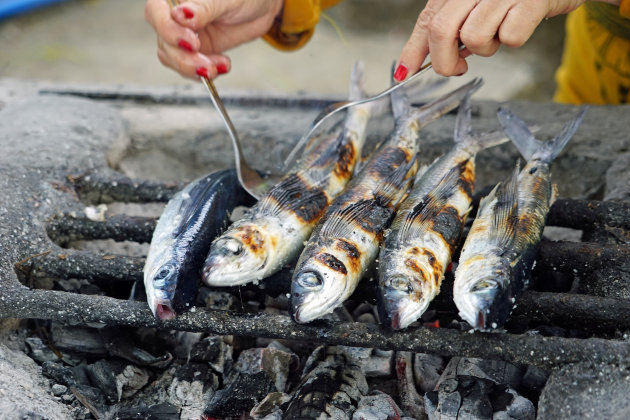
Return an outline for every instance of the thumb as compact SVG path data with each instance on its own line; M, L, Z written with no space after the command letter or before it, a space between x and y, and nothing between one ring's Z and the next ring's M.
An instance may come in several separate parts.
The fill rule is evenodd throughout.
M198 31L210 23L219 18L229 11L239 7L240 2L231 0L190 0L180 3L171 10L171 15L174 20L181 25L189 28L195 31Z

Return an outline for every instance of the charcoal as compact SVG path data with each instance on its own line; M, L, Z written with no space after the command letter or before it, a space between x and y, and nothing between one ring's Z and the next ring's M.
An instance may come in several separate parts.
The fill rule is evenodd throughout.
M218 336L208 336L192 346L190 354L190 360L197 362L207 362L217 373L224 373L226 370L226 364L232 360L232 348L230 345L226 344L223 338Z
M413 354L410 352L396 352L395 366L396 374L398 381L398 387L401 406L405 413L419 420L427 418L426 416L423 397L419 395L415 387L412 368L413 364Z
M269 393L275 390L275 384L263 370L254 374L244 374L236 371L227 388L216 391L204 409L204 416L212 418L225 418L233 416L240 416L251 411L251 409Z
M190 359L193 347L201 341L204 334L199 332L194 332L178 331L174 334L175 338L172 352L174 357L180 359Z
M41 339L37 337L29 337L25 339L25 343L27 344L29 352L28 353L31 358L36 361L40 363L44 362L49 361L55 362L60 360L59 356L47 345L43 343Z
M68 389L66 386L59 384L55 384L51 386L51 391L54 396L61 396L62 394L66 393Z
M134 395L148 383L149 379L149 375L145 370L133 365L127 365L116 377L116 381L117 391L120 399L128 398Z
M506 386L497 386L492 396L493 414L493 420L534 420L536 416L536 411L533 403L529 400L520 395L514 390Z
M616 365L585 363L568 365L552 372L542 392L538 405L538 419L542 420L587 419L626 419L630 417L630 404L628 397L630 390L630 367L622 365Z
M211 370L207 364L197 363L187 363L177 368L174 375L174 378L167 391L169 396L168 401L176 406L181 408L181 418L199 418L203 412L204 407L206 403L212 396L219 383L217 376Z
M289 395L281 392L271 392L260 402L253 407L250 412L249 415L256 420L260 419L271 420L271 417L281 419L282 415L282 411L281 406L289 402L291 398Z
M73 327L66 326L57 322L53 322L51 326L51 338L53 347L59 350L101 357L107 355L107 350L104 342L99 330L93 328L72 326Z
M169 353L159 356L154 356L145 350L135 346L133 337L129 334L124 332L117 328L108 327L103 329L102 334L105 346L110 355L119 357L138 365L143 366L147 366L159 368L163 368L167 366L171 363L173 356Z
M523 376L521 383L521 388L525 391L529 392L530 394L539 395L547 381L551 372L534 366L528 365Z
M238 359L234 366L235 369L244 374L255 373L263 371L272 380L275 385L276 391L284 393L289 373L291 369L296 369L299 362L298 357L279 344L272 343L265 348L254 348L245 350L240 354Z
M148 406L144 405L130 408L121 408L116 414L116 420L171 420L185 418L180 416L181 411L176 405L164 402Z
M325 355L325 350L320 346L309 359L312 365L298 386L284 414L283 419L306 418L320 418L350 419L361 397L367 394L368 386L365 377L359 367L346 358L343 354L330 354L321 359L322 355Z
M518 365L503 361L489 360L473 358L465 358L453 357L443 371L440 381L457 376L472 376L487 379L499 384L505 384L510 386L515 389L519 389L522 377L525 369L523 365Z
M383 392L375 391L366 396L362 397L358 405L357 410L353 413L352 420L382 420L399 419L402 415L402 411L391 397Z
M363 313L356 318L356 322L365 323L369 323L373 324L377 323L376 317L371 313Z
M202 306L213 309L227 311L240 309L239 301L235 296L228 292L211 290L205 287L201 287L198 293L197 302Z
M445 367L445 363L444 358L440 356L422 353L417 353L414 355L413 366L414 378L416 387L423 393L434 390Z
M341 346L330 346L326 349L328 354L342 353L360 367L366 377L371 377L390 376L392 373L392 368L394 355L394 351L389 351L377 350L369 348Z
M119 364L110 362L102 359L92 364L87 366L86 370L91 383L102 391L109 403L114 403L120 400L117 390L116 375L118 370L122 370Z

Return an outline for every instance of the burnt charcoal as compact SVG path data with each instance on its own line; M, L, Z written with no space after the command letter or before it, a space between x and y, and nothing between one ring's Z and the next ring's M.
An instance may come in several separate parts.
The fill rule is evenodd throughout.
M390 376L393 372L392 365L393 367L394 352L359 347L337 346L331 346L327 347L327 354L344 354L350 360L361 368L366 377L371 377Z
M356 322L373 324L377 323L376 317L371 313L366 313L362 314L356 318Z
M514 390L506 386L496 386L494 391L491 396L493 408L493 420L534 420L536 416L536 411L533 403L520 395Z
M249 375L236 372L235 377L230 383L227 388L216 391L212 397L204 410L204 416L212 418L224 418L243 415L250 412L253 407L269 393L275 390L275 384L264 371Z
M197 306L204 306L211 309L230 311L233 310L239 310L241 307L239 299L232 294L228 292L211 290L205 287L201 287L198 293L197 302Z
M549 377L550 373L549 371L533 366L528 365L526 369L521 382L521 386L523 393L529 396L534 395L538 396L541 392L547 381Z
M107 349L98 329L85 327L67 326L53 321L50 332L52 344L58 350L71 352L93 356L102 357L107 355Z
M173 356L178 359L190 359L193 347L201 341L204 334L199 332L195 333L195 332L178 331L170 336L174 336L174 342L167 348L172 349ZM165 349L163 346L160 348Z
M321 361L320 357L325 353L325 349L319 348L314 351L315 356L310 358L311 367L298 386L284 414L283 419L309 418L322 418L349 419L356 407L362 396L366 395L368 387L365 377L360 368L341 354L330 354Z
M262 419L268 420L269 416L273 416L279 419L282 417L282 406L287 404L291 398L289 395L281 392L271 392L260 402L253 407L250 412L249 415L255 419L255 420Z
M223 338L219 336L208 336L192 346L190 354L190 360L197 362L207 362L217 373L224 373L226 370L226 364L232 361L232 348L230 345L226 344Z
M515 389L519 389L522 378L525 368L523 365L518 365L503 361L489 360L473 358L465 358L453 357L444 370L440 379L440 382L449 378L453 378L457 376L471 376L490 380L498 384L505 384L510 386Z
M561 337L567 337L568 333L566 329L559 327L542 325L535 328L534 330L528 331L528 334L539 334L543 336L550 337L554 336Z
M59 384L53 384L51 388L51 393L55 396L60 396L64 394L68 391L68 388L66 386Z
M180 420L180 409L176 406L172 404L164 402L165 403L156 404L148 406L139 406L131 408L122 408L116 413L115 420Z
M167 353L161 356L154 356L147 351L138 347L134 343L134 337L125 330L114 327L107 327L102 330L102 335L105 347L110 355L119 357L137 365L154 367L159 368L163 368L169 365L173 358L171 354Z
M400 419L403 413L391 396L381 392L375 391L366 396L362 397L358 405L357 410L353 413L352 420L381 420Z
M29 337L24 340L28 347L28 355L34 360L40 363L49 361L53 362L60 361L59 357L48 345L44 344L40 338L36 337Z
M630 366L586 363L579 363L565 366L552 372L547 383L544 388L538 404L538 419L543 420L586 419L625 419L630 418L630 402L628 398L630 391Z
M272 343L265 348L253 348L242 351L237 361L234 366L235 369L244 374L248 374L261 372L265 372L275 385L276 391L280 392L284 392L290 371L297 368L299 363L298 357L287 349L277 343Z
M415 387L412 368L413 364L413 354L410 352L396 352L395 368L398 384L398 388L401 407L406 414L419 420L426 418L425 405L423 397L419 395Z
M70 368L64 366L58 363L52 362L44 362L42 365L42 372L46 377L50 378L56 382L64 385L70 387L80 384L85 385L91 385L89 378L85 370L85 366L82 365Z
M211 398L219 384L218 378L212 371L207 364L199 363L188 363L178 367L175 372L173 380L168 388L168 401L176 406L181 408L181 418L199 418L203 412L206 402Z
M444 358L440 356L422 353L415 353L413 361L413 368L415 384L418 389L422 392L428 392L434 390L445 367L445 362Z
M99 388L103 393L110 404L119 401L119 396L117 390L116 375L118 371L122 371L121 365L104 360L100 360L86 367L86 371L93 386Z
M134 395L148 383L149 379L149 375L145 370L133 365L127 365L120 373L116 375L116 383L119 400L122 399L128 398Z

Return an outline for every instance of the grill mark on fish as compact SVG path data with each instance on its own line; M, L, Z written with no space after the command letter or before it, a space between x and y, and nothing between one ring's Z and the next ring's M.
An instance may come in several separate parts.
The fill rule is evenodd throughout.
M251 226L244 226L241 232L242 232L241 238L244 246L248 247L252 253L256 254L264 251L264 238L257 229Z
M460 178L458 181L458 188L468 197L473 197L475 179L474 162L470 159L466 159L458 164L460 174L461 174Z
M351 142L344 142L340 147L338 151L338 161L333 170L334 174L338 177L345 179L350 178L354 169L354 166L356 162L356 150L354 146Z
M312 223L320 218L329 202L328 198L321 188L311 186L310 183L301 178L298 173L294 173L281 182L278 186L270 191L268 199L279 205L282 204L287 212L292 212L305 223Z
M359 261L361 254L358 248L347 240L342 238L339 238L336 243L335 248L345 253L348 259L348 263L350 264L353 271L357 271L360 267L360 261Z
M451 253L455 248L460 238L461 228L463 221L457 209L450 205L443 207L433 220L432 230L440 235L448 246Z
M345 275L347 274L347 270L345 264L332 254L326 253L316 254L315 259L333 270L341 273Z

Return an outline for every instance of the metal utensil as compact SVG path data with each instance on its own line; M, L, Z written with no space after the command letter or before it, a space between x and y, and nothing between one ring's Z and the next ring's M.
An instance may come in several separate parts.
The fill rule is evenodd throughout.
M298 152L300 151L306 142L319 126L330 117L347 108L380 99L388 95L394 91L403 87L415 81L432 66L431 61L424 65L413 75L402 82L396 84L376 95L359 100L351 101L344 101L333 103L325 107L316 117L310 127L306 132L299 140L294 147L285 160L284 165L285 168L289 167L294 161ZM460 51L465 48L462 44L458 47Z
M237 175L239 182L244 189L255 198L260 199L274 185L279 182L280 176L269 175L264 178L247 163L244 156L236 130L216 89L212 80L206 77L201 77L202 82L210 94L211 99L220 116L226 127L232 141L235 155L235 164ZM167 0L171 8L175 7L180 1L177 0Z

